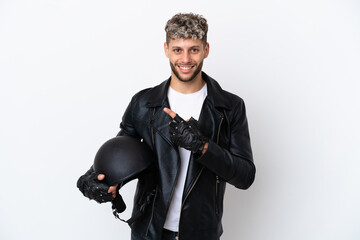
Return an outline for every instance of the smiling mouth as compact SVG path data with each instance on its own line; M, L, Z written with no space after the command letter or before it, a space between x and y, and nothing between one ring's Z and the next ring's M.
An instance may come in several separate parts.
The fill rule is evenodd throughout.
M183 66L177 65L178 67L181 71L181 72L186 73L192 71L190 70L196 66L194 65L189 66L187 65L188 66Z

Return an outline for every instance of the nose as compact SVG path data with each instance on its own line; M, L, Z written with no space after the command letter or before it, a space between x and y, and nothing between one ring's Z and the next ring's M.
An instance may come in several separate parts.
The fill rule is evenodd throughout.
M191 62L190 54L186 51L183 53L183 59L182 57L183 63L187 63Z

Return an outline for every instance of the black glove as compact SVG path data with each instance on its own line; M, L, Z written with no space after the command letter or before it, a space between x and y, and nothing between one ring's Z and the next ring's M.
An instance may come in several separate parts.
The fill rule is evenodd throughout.
M196 154L201 154L205 144L209 139L201 134L199 130L198 124L196 120L191 117L189 121L183 120L180 116L176 115L170 123L170 129L169 129L171 140L175 145L182 147Z
M94 172L92 168L89 170L83 175L79 178L77 182L77 186L79 189L83 194L83 195L91 200L92 199L99 203L101 203L108 202L113 200L112 194L108 192L109 186L106 184L98 180L98 174Z

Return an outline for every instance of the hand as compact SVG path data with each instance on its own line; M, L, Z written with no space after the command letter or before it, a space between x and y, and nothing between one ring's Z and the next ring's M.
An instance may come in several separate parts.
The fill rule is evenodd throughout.
M115 185L111 186L110 186L107 192L112 194L112 197L115 198L116 196L116 195L118 184ZM98 178L99 181L102 181L105 177L105 175L103 174L99 174L97 178Z
M203 154L207 148L208 142L208 138L202 135L198 127L198 123L195 119L191 117L187 122L174 112L168 108L164 108L164 112L165 112L173 119L170 123L170 127L169 131L170 133L170 137L173 143L178 146L182 147L193 152L197 154Z
M99 203L102 203L112 201L114 197L113 196L112 192L110 191L112 193L109 193L109 190L114 190L109 188L110 187L106 184L101 182L101 180L105 178L105 176L100 176L100 181L98 174L93 171L93 169L90 169L89 171L80 177L77 183L77 186L79 189L83 194L83 195L91 200L92 199Z

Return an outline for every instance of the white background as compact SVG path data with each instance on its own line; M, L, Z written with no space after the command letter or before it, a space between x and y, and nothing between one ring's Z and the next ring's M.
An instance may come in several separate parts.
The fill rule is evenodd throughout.
M170 68L163 52L165 22L176 13L190 11L204 15L209 23L210 54L204 65L204 71L221 83L222 87L242 97L246 103L257 175L254 185L247 191L238 190L228 184L225 203L223 240L351 240L360 239L360 156L359 152L360 134L359 94L360 66L360 3L355 0L316 0L288 1L284 0L226 1L158 1L30 0L0 0L0 167L0 239L8 240L29 239L88 239L130 239L130 231L127 225L112 218L110 204L100 205L83 197L76 187L76 181L91 165L96 151L103 142L117 134L122 115L133 94L144 88L156 85L170 76ZM129 216L135 183L131 182L122 192L129 206L123 217Z

